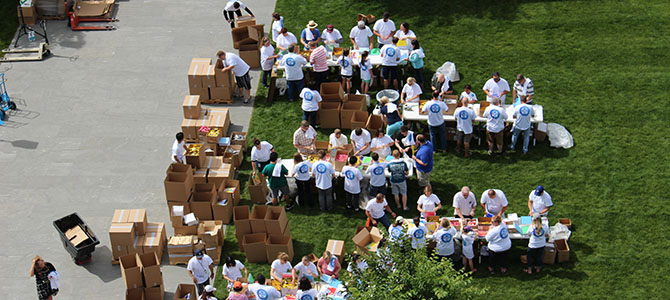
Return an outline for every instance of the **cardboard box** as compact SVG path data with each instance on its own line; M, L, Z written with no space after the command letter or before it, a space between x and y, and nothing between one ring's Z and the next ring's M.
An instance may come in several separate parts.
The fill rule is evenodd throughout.
M184 134L186 140L191 141L197 141L200 137L199 128L207 125L209 121L209 117L206 110L201 110L199 118L193 119L185 118L182 123L182 131ZM201 101L205 98L200 97Z
M164 183L166 198L168 201L179 202L186 202L189 200L194 183L194 179L192 175L188 175L183 173L168 173L165 178Z
M377 227L374 227L369 230L366 228L363 229L355 235L352 239L358 250L362 252L376 252L379 241L383 238L383 236Z
M120 258L119 257L130 254L128 250L128 246L122 245L116 245L112 244L111 248L112 252L112 258L113 260L117 260Z
M244 251L246 255L248 262L258 263L259 262L267 262L266 243L266 233L253 233L251 234L244 235L243 240Z
M218 220L211 221L203 221L199 223L197 233L199 238L204 242L207 247L218 246L223 245L224 237L222 228L223 226L223 222Z
M232 93L234 86L234 75L232 74L232 70L229 70L223 71L223 69L216 69L215 67L214 73L215 71L215 75L216 87L228 88L230 93L231 91Z
M256 20L254 16L240 16L242 17L238 17L236 21L236 26L239 27L244 27L249 26L256 25Z
M230 179L234 175L235 169L232 165L228 164L222 164L219 168L205 169L201 169L196 171L196 177L194 178L195 182L205 182L203 183L211 182L217 185L221 185L225 179Z
M135 231L136 231L138 235L144 235L146 232L147 224L147 220L146 209L131 209L128 218L127 222L133 222L135 225Z
M204 68L204 75L202 78L202 87L205 88L211 88L216 87L215 70L215 66L210 64L210 66L209 64L205 70Z
M247 234L252 233L250 222L250 210L249 206L245 205L243 206L237 206L233 207L233 213L234 211L233 217L236 233L239 236Z
M384 130L384 123L383 119L381 115L378 115L370 114L366 123L365 127L370 133L372 138L377 136L377 132L379 129Z
M113 246L118 245L129 246L133 244L135 237L134 223L112 223L109 232L111 245Z
M26 6L20 7L22 6L17 6L17 15L20 21L21 15L21 10L23 13L24 18L29 17L36 17L37 15L35 6Z
M143 287L139 287L137 288L127 289L125 299L128 300L144 300L146 299L144 295L144 289Z
M67 230L65 233L65 235L72 244L72 245L76 247L85 241L89 239L88 236L84 230L82 229L80 225L76 225L76 226L72 228Z
M119 259L122 277L127 289L143 287L143 283L141 269L137 262L136 258L136 254L131 254L129 255L121 256Z
M210 93L210 98L214 100L230 100L232 99L233 91L228 87L210 87L209 91Z
M324 102L333 101L338 102L342 102L344 99L344 91L340 82L325 82L321 83L320 92L322 98Z
M163 300L165 296L164 288L162 284L160 286L150 287L145 288L144 291L145 300Z
M168 251L168 255L170 264L188 264L189 259L193 257L193 252L195 241L197 241L197 237L193 235L186 235L184 236L174 236L170 238L167 245Z
M340 102L322 102L319 109L318 114L320 120L320 124L321 128L340 128Z
M160 262L158 258L154 252L143 254L137 254L137 264L140 266L146 287L162 286L163 282L162 275L160 267Z
M190 206L188 203L182 202L176 202L168 201L169 214L170 216L171 223L173 227L184 226L183 220L183 216L184 215L191 213ZM179 206L183 207L183 211L183 215L174 215L174 208L175 206Z
M205 192L216 193L216 188L215 184L211 183L195 183L194 186L194 192Z
M221 198L221 196L218 196L216 202L212 204L212 212L214 220L219 220L223 222L223 224L230 224L230 222L233 212L234 201L231 199Z
M128 209L116 209L114 214L112 218L112 223L127 223L130 212L130 210Z
M353 102L357 103L361 105L361 110L366 110L367 106L367 99L366 95L362 94L346 94L343 100L345 102Z
M343 261L344 253L345 250L344 245L345 242L341 240L328 240L327 246L326 247L326 251L328 251L332 254L336 256L337 256L339 261Z
M352 113L351 122L351 129L361 128L365 128L368 120L368 112L366 111L356 111Z
M266 203L266 198L270 191L268 187L264 176L260 173L256 173L257 179L258 180L254 180L253 176L249 176L248 188L247 186L250 197L250 201L253 203Z
M547 136L547 123L541 122L540 122L534 130L534 133L535 139L540 142L546 141L545 140Z
M190 165L195 169L203 168L205 164L206 157L206 153L207 147L203 148L203 144L188 144L187 147L200 147L200 148L197 153L193 153L189 154L189 150L186 151L184 155L185 162Z
M482 117L483 117L485 110L490 104L490 102L486 101L480 101L479 112L477 114Z
M275 260L280 252L286 253L289 257L289 261L293 261L294 255L293 243L290 236L278 235L272 235L272 234L268 236L266 249L267 261L270 262Z
M554 247L554 245L547 244L544 248L543 260L543 264L548 265L552 265L555 263L556 259L556 251Z
M128 254L140 254L144 253L143 250L143 246L145 238L145 236L143 235L136 235L132 244L128 246Z
M232 131L230 135L231 139L231 144L234 145L238 145L242 146L242 150L246 152L248 147L247 141L248 142L247 136L247 132Z
M228 108L221 108L219 109L211 110L209 122L207 126L211 129L213 128L217 128L221 129L223 136L227 136L230 124L230 114Z
M195 300L197 296L196 291L196 286L193 284L179 284L174 294L174 299L172 300L184 300L188 299L191 300Z
M142 245L142 253L146 254L151 253L155 253L159 260L159 262L162 257L163 252L162 247L164 246L163 241L165 238L165 229L161 232L148 232L144 237Z
M190 204L191 210L195 215L198 220L213 220L212 209L212 204L214 204L216 200L216 194L212 192L194 192Z
M209 93L209 88L205 87L201 88L189 88L189 94L193 95L197 95L199 96L201 100L207 100L211 99L211 97Z
M191 165L185 164L171 163L173 164L170 164L166 171L166 174L171 173L183 173L187 175L193 175L193 170Z
M205 249L205 253L211 257L214 262L215 266L216 265L220 264L221 260L222 248L223 250L222 246L217 246L215 247L206 247Z
M241 59L245 62L253 69L260 68L260 54L259 45L256 43L249 44L239 44L239 55Z
M286 214L284 206L276 206L272 207L268 206L267 211L265 217L265 229L268 234L281 235L283 234L288 224L288 220Z
M352 125L352 116L354 112L359 111L365 111L362 109L365 102L349 101L342 103L340 110L340 128L345 129L353 129Z
M227 149L224 155L224 162L230 164L236 168L240 166L243 160L243 153L242 146L238 145L230 145Z
M567 218L559 218L559 223L560 223L568 227L568 228L572 228L572 226L571 219Z
M207 68L209 64L200 63L196 62L192 62L189 67L188 74L188 84L191 91L194 89L198 89L207 88L203 84L203 79L206 74Z
M447 104L448 110L443 113L445 115L453 115L458 105L459 104L449 104L451 103Z
M232 202L233 205L238 205L241 199L240 192L240 184L238 180L230 179L226 179L220 187L218 193L218 199L227 199Z
M269 210L269 207L265 205L254 205L250 215L249 222L250 220L251 229L253 233L266 233L267 231L265 224L265 217Z
M185 226L174 227L174 234L180 236L193 235L197 235L197 225L193 225L189 226L183 225Z
M186 95L183 104L184 118L191 118L196 119L200 117L201 106L200 105L200 96L198 95Z
M569 262L569 257L570 249L568 245L567 240L563 239L559 239L561 240L555 240L554 243L556 251L557 257L557 261L558 263Z
M252 26L240 27L232 28L231 32L233 44L233 48L240 49L240 45L249 44L256 44L260 41L263 36L263 25L254 25Z

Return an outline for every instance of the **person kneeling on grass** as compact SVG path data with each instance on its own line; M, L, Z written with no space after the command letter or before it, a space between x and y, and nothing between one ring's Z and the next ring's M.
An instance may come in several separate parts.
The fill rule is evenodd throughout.
M288 171L278 160L278 154L275 152L271 152L270 157L270 164L266 165L261 173L268 179L272 193L272 205L278 205L279 195L281 191L282 196L287 203L286 210L290 210L295 206L289 199L290 190L289 190L287 181L285 176L288 175Z

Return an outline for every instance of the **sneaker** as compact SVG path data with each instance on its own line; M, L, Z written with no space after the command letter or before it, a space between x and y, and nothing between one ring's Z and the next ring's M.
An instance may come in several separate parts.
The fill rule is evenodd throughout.
M296 205L292 203L285 206L286 211L288 211L292 210L295 206Z
M265 205L272 205L273 203L273 201L271 200L267 200L265 203Z

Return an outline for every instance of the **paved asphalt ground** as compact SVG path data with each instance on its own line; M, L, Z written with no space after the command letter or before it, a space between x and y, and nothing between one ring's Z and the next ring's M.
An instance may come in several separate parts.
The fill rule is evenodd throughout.
M111 263L108 229L114 209L147 208L149 222L166 222L168 235L172 235L162 183L170 160L170 149L176 132L180 131L182 116L181 102L188 91L186 72L192 57L213 57L218 49L232 51L230 28L221 15L225 1L132 0L117 2L117 30L106 32L73 32L61 21L49 21L48 31L54 57L42 61L0 64L0 72L6 73L9 94L20 108L0 130L0 238L0 299L36 299L35 282L28 274L32 256L39 255L53 263L60 273L62 288L56 299L123 299L125 291L118 266ZM77 211L101 240L90 264L77 267L63 247L51 221ZM171 298L177 284L192 282L184 267L168 265L165 253L162 267L167 300ZM245 2L269 32L274 0L250 0ZM232 105L232 130L247 129L252 105ZM19 46L33 47L41 40L29 43L24 36ZM259 78L259 71L251 72L254 86Z

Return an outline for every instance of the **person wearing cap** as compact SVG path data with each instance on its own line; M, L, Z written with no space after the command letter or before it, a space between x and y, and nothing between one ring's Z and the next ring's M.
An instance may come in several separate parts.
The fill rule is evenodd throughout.
M346 146L349 144L348 139L342 132L340 128L336 128L332 134L330 134L329 138L329 142L328 149L331 150L346 151Z
M225 20L231 25L231 29L235 27L235 15L241 18L242 14L241 10L244 9L249 15L253 17L254 15L248 7L240 1L236 0L231 0L226 3L223 13Z
M512 94L512 98L516 100L518 96L521 101L525 99L528 104L533 104L534 87L533 83L531 79L526 77L522 74L518 74L515 82L513 88Z
M549 211L553 205L552 199L549 193L545 191L543 185L538 185L535 190L530 192L528 204L529 211L529 215L536 213L543 217L547 216Z
M502 217L499 215L495 215L492 219L490 228L485 237L486 241L488 242L487 246L489 250L489 266L488 268L491 274L494 274L495 269L499 267L502 275L506 275L509 264L507 253L511 247L511 241L507 227L502 221Z
M315 147L316 131L307 121L303 120L300 124L300 127L294 132L293 139L293 143L298 152L306 154L315 153Z
M326 78L329 68L327 64L328 54L327 50L323 45L319 46L317 41L309 41L309 47L311 50L311 52L309 60L313 68L315 78L316 86L316 90L320 92L321 83L326 82Z
M460 154L461 144L465 145L464 146L464 157L468 158L470 154L470 142L472 138L473 128L473 123L477 116L473 109L468 106L468 100L462 97L460 106L454 111L454 116L457 122L457 132L456 136L457 140L456 152Z
M287 28L282 28L279 32L279 33L275 40L277 48L281 51L287 51L288 49L289 54L295 52L287 48L292 45L297 45L297 40L294 34L288 31Z
M380 101L382 106L380 112L384 120L387 124L386 133L389 137L393 137L400 129L404 124L402 118L398 109L397 105L389 101L389 99L387 96L383 96Z
M319 108L319 103L322 102L322 98L318 90L312 90L306 87L301 90L299 97L302 99L301 109L303 110L302 120L309 121L312 127L317 127L316 123L317 115Z
M214 269L213 260L208 255L204 254L202 250L196 249L194 253L195 255L188 261L187 268L189 274L197 288L198 294L202 294L204 287L210 284L210 279L214 279Z
M385 45L391 44L392 38L396 31L395 23L390 19L390 12L384 12L382 19L376 21L373 27L374 33L377 37L378 43L378 47L381 48Z
M483 90L487 96L487 101L491 102L493 98L499 97L503 106L505 102L506 94L510 93L510 88L508 82L503 78L501 78L498 72L494 72L492 76L484 85Z
M266 277L260 273L256 275L254 283L248 285L248 291L255 296L255 299L260 300L262 299L267 300L278 300L282 298L280 291L270 285L265 284L267 283Z
M307 50L310 48L309 43L313 41L317 43L317 44L321 42L321 32L317 29L318 25L314 20L310 20L306 26L306 28L302 30L301 35L300 42L304 45L304 49Z
M272 41L277 42L277 37L279 36L280 32L284 27L283 20L283 16L276 12L272 12L272 18L271 31Z
M214 294L214 292L217 290L213 286L208 284L204 288L204 290L200 295L199 299L202 300L217 300L217 299Z
M382 67L381 74L384 80L384 88L387 89L389 85L389 81L393 81L393 86L395 90L398 90L398 64L400 57L400 51L397 47L398 38L393 37L391 43L383 45L380 50L382 61Z
M371 30L365 23L362 19L357 24L357 26L355 26L351 29L349 37L353 45L353 48L357 50L361 48L365 48L370 49L373 44L373 34Z
M534 110L532 106L527 103L527 98L522 98L520 102L522 103L514 108L513 118L515 119L513 124L512 129L513 134L512 139L510 146L510 150L514 150L516 143L518 139L519 135L523 133L524 138L523 145L523 154L527 154L530 137L531 129L531 119L534 115Z
M491 104L484 111L483 117L487 119L486 126L486 130L487 142L489 147L488 154L492 156L495 144L497 146L498 154L503 154L503 141L505 124L505 120L507 120L508 116L505 110L500 103L501 100L497 97L491 99Z
M488 189L481 195L480 202L483 209L485 213L490 214L496 216L504 217L504 213L508 206L508 201L505 195L502 190L498 189Z
M234 283L240 280L244 281L248 276L247 270L243 264L238 260L236 260L232 257L228 255L223 266L222 274L225 280L228 281L228 288L232 287ZM244 276L242 276L242 271L244 272Z
M427 121L429 128L429 132L431 140L435 146L439 142L442 151L447 151L447 142L444 116L444 112L448 111L448 106L442 101L438 99L438 92L434 91L432 94L432 99L426 102L423 107L421 113L424 114L428 113ZM433 149L437 151L437 148Z
M322 36L322 40L326 46L339 47L340 43L341 43L343 42L343 38L339 30L334 28L335 27L331 24L327 25L326 30L322 33L321 38Z
M379 227L380 223L385 228L389 228L391 224L385 212L389 212L395 219L397 216L390 208L385 198L384 194L378 193L375 198L368 201L365 212L370 221L371 225Z
M417 39L416 35L413 31L409 29L410 27L408 23L407 22L403 22L400 26L400 30L396 31L393 37L397 37L400 41L405 41L405 45L398 47L401 49L406 50L410 50L412 47L411 42Z
M457 192L453 197L454 217L462 219L469 219L473 218L476 208L476 199L474 195L470 190L468 186L463 186L460 192Z
M416 152L412 157L416 164L417 174L417 180L419 187L424 187L430 184L430 173L433 169L433 153L434 151L433 144L429 141L421 134L416 136L416 143L420 146Z
M232 292L231 292L226 300L248 300L248 297L244 291L243 292L244 287L240 281L235 281L232 286Z
M273 145L266 141L262 141L257 138L253 138L253 145L251 151L251 158L253 174L257 172L262 172L265 166L270 163L270 154L275 151Z
M294 101L295 93L299 93L303 90L304 86L304 79L303 66L307 64L308 62L303 56L296 53L298 48L297 45L289 45L288 48L289 53L283 56L279 64L285 67L285 74L287 82L287 96L289 101Z
M184 154L187 149L185 145L184 136L183 132L180 132L176 134L176 138L172 146L172 162L177 163L183 164L185 163L184 158Z
M238 90L238 96L243 98L245 104L247 104L251 97L251 80L249 74L250 66L240 58L237 54L231 53L227 53L223 51L218 51L217 56L218 60L217 61L216 68L224 71L232 70L237 82ZM246 99L244 96L242 91L246 91Z

